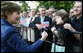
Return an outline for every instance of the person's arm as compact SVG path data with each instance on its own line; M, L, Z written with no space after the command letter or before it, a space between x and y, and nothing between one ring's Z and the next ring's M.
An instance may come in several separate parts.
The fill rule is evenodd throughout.
M43 29L47 32L50 31L51 31L51 29L54 24L53 22L52 24L52 19L48 17L49 22L49 26Z
M64 28L70 30L72 32L77 32L71 25L67 23L67 24L64 25ZM73 34L76 38L76 39L80 40L80 34Z
M75 28L73 29L77 29L72 32L77 32L77 30L80 32L82 32L82 22L79 22L79 26L77 25L71 25ZM80 35L82 34L77 33L73 33L73 34L76 38L76 39L80 40Z
M56 37L60 37L62 40L66 40L65 39L69 33L69 31L63 28L60 28L60 30L58 30L54 27L52 27L51 30Z
M49 18L49 26L45 28L47 28L50 32L51 30L52 20L53 19Z
M41 30L42 28L43 27L39 24L36 23L38 22L36 22L38 18L37 17L33 20L35 21L32 21L29 25L30 28L35 29Z
M32 45L28 45L20 36L20 34L16 33L11 33L13 34L9 34L8 38L6 40L8 45L14 49L18 52L35 52L37 49L42 43L44 38L39 40L33 44Z

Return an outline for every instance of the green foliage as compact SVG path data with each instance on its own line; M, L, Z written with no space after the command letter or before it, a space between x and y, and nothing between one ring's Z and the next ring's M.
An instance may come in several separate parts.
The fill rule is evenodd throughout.
M26 11L28 12L30 8L26 2L24 1L20 1L18 2L23 4L22 5L21 8L22 6L21 12Z
M41 6L45 6L47 9L52 6L56 9L60 9L58 10L63 9L65 9L68 13L69 11L73 6L74 5L74 1L38 1L39 3L39 5L36 9L37 12L39 10L37 9Z

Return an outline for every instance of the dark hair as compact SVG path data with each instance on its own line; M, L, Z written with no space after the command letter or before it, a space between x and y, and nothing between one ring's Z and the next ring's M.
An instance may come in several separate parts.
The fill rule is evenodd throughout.
M49 8L49 9L52 8L56 9L52 6L50 7Z
M31 12L32 10L36 10L34 9L30 9L29 12Z
M47 8L45 6L41 6L38 8Z
M55 14L55 15L60 16L65 23L68 23L69 21L69 15L66 13L60 12L62 11L57 11Z
M3 19L7 19L7 15L8 13L12 13L16 11L19 12L21 9L22 8L18 5L12 2L6 1L1 1L1 16Z

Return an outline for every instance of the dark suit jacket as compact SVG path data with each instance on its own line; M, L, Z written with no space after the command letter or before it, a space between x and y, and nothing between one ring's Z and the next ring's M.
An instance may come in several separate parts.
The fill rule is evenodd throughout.
M39 39L41 37L41 33L40 35L41 32L40 29L39 31L35 25L36 24L41 24L41 20L40 17L36 17L33 22L32 21L29 25L29 27L35 29L35 41ZM52 33L50 29L50 26L46 28L48 29L46 30L48 34L48 36L47 40L52 41ZM50 18L46 16L45 17L44 21L49 21L49 25L53 24L52 23L52 22L51 18ZM42 28L42 30L43 30L43 29Z

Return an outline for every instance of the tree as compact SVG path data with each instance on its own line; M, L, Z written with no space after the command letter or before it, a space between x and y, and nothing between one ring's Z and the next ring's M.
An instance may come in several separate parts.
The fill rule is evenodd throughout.
M39 5L36 9L37 12L39 10L37 9L41 6L45 6L47 9L52 6L56 9L60 9L58 10L63 9L65 9L68 13L73 6L74 5L74 1L38 1L39 3Z
M19 3L22 3L21 9L22 7L21 12L26 11L28 12L30 8L26 2L24 1L19 1Z

